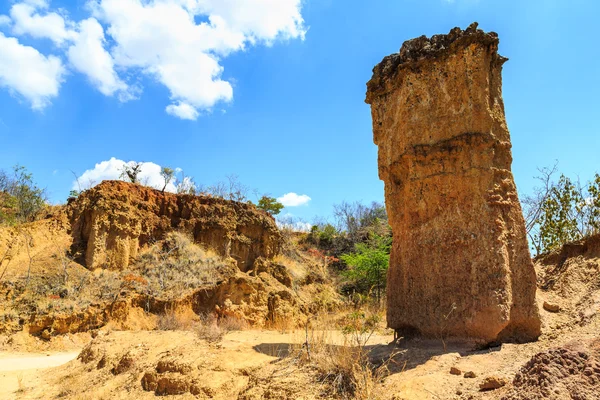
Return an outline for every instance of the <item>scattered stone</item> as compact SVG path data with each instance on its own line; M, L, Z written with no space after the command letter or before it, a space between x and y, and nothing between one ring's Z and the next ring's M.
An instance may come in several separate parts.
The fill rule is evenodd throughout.
M464 373L464 378L476 378L477 376L475 372L471 371L468 371Z
M560 311L560 307L558 304L550 303L544 300L543 307L546 311L554 313L558 313Z
M455 375L462 375L462 371L459 368L455 367L451 367L450 372L450 374Z
M481 391L484 391L495 390L506 385L508 383L507 382L504 378L495 376L490 376L486 378L480 383L479 387Z
M541 324L536 299L536 274L530 257L523 216L511 169L512 158L510 137L505 117L502 95L502 65L507 59L498 55L498 34L483 32L473 23L468 29L453 28L448 35L424 36L405 42L399 53L387 57L373 69L373 76L367 85L366 102L371 105L374 141L378 148L379 177L385 182L385 199L394 239L391 253L387 295L387 323L401 335L411 331L434 339L443 330L448 337L467 337L480 339L488 343L508 340L533 341L541 334Z

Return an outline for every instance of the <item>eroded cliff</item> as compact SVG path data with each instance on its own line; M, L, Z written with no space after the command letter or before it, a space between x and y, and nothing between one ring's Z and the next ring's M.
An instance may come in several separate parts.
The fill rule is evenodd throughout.
M510 137L505 118L501 89L501 69L506 59L497 53L499 41L496 33L484 33L475 23L465 30L455 28L447 35L424 36L405 42L399 53L386 57L374 68L365 101L371 105L375 143L378 147L379 174L385 185L386 206L394 235L388 278L388 325L400 332L415 331L430 337L467 337L489 342L500 340L532 340L540 335L540 321L535 299L536 277L527 244L524 222L511 169L512 158Z
M235 258L239 269L244 272L252 268L254 261L259 257L271 258L279 253L282 238L273 218L249 204L224 200L207 196L177 195L138 185L117 181L105 181L82 194L68 206L75 249L84 254L85 265L89 268L127 269L131 260L135 259L141 247L163 238L165 233L175 230L189 233L197 243L211 247L222 256Z

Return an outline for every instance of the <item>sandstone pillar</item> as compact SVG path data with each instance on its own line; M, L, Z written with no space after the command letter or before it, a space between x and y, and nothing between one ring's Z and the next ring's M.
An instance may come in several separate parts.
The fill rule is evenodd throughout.
M388 325L401 333L411 331L433 338L461 337L490 342L508 340L524 341L536 339L540 333L540 320L535 299L536 278L527 243L524 221L511 170L512 159L510 137L505 118L501 89L501 69L506 59L498 54L498 35L477 29L476 23L465 30L455 28L447 35L436 35L429 39L424 36L405 42L399 53L386 57L373 69L373 77L369 82L366 102L371 105L375 143L378 147L379 176L384 181L386 205L394 236L388 276Z

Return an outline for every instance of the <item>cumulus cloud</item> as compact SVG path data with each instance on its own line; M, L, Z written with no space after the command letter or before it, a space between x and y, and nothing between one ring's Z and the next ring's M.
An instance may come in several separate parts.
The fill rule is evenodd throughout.
M292 192L284 195L278 198L277 197L277 201L284 205L286 207L295 207L305 205L307 205L311 198L305 194L301 195Z
M97 163L93 169L87 170L73 182L72 189L77 190L90 188L100 183L105 180L120 180L122 172L125 165L133 166L135 161L126 162L122 160L113 157L109 160ZM141 171L139 175L139 179L142 184L152 187L162 189L164 184L164 180L160 173L162 168L161 166L152 162L142 162ZM166 188L165 191L172 192L176 192L176 187L172 181Z
M0 15L0 26L7 26L11 24L11 18L5 15Z
M30 102L33 109L40 110L49 105L52 98L57 96L66 71L60 59L54 56L45 56L32 47L23 45L15 38L7 37L0 31L0 87L8 88L11 93L20 95Z
M93 18L89 18L79 23L78 32L72 46L70 46L67 52L68 58L73 67L78 71L86 75L95 87L104 95L111 96L118 92L121 100L130 100L134 95L129 90L128 85L120 79L114 69L114 62L112 56L104 49L105 39L103 28L97 20Z
M42 9L46 9L49 5L44 1L30 1L14 4L9 12L13 22L12 32L16 35L29 35L35 38L46 38L52 40L56 45L61 45L67 41L74 38L75 32L67 27L71 23L56 12L45 12L43 15L38 12Z
M276 219L276 223L280 229L286 229L291 230L297 232L309 232L313 226L309 223L304 221L298 220L292 217L284 217Z
M166 112L171 115L175 116L182 119L192 120L196 120L199 114L198 110L189 104L180 102L179 104L175 105L173 104L166 107Z
M69 20L62 11L52 11L46 0L24 0L11 7L12 31L15 35L28 35L35 38L47 38L66 51L68 59L75 70L88 76L89 80L104 94L110 96L117 93L122 101L133 98L131 90L116 72L141 73L165 86L170 92L171 104L166 107L166 112L178 118L196 120L202 110L211 110L218 102L230 102L233 98L233 88L230 82L223 79L222 59L232 53L259 44L272 45L276 40L303 39L306 31L301 13L302 0L90 0L88 4L93 16L79 23Z

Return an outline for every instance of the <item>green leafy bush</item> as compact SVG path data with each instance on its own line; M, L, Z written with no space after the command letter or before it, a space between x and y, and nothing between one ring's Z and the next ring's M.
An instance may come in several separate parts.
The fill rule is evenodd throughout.
M356 243L354 252L341 255L340 257L348 266L347 270L343 272L343 276L351 283L354 289L361 293L366 293L374 296L379 301L385 291L386 283L386 276L389 265L389 257L391 245L391 237L374 236L368 243Z
M264 195L259 199L257 207L267 212L272 215L278 215L284 207L283 203L278 202L276 198L271 197Z

